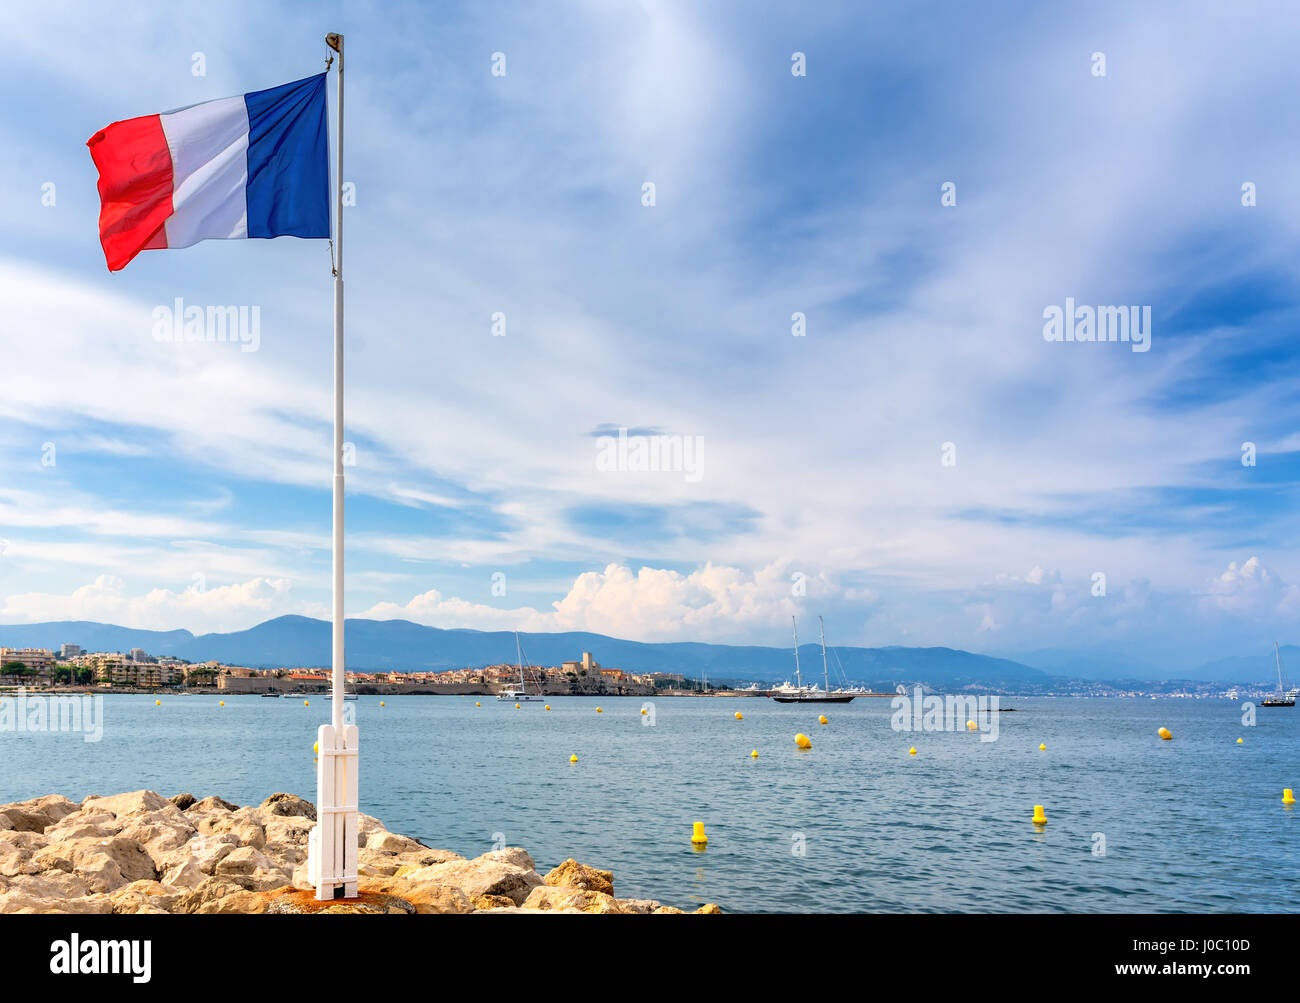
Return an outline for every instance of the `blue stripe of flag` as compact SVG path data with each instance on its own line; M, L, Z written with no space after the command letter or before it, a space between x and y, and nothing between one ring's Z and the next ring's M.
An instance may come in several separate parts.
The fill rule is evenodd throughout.
M285 235L307 238L326 238L330 237L328 135L326 116L326 73L322 73L298 81L245 95L249 126L247 200L247 233L249 238L268 238Z

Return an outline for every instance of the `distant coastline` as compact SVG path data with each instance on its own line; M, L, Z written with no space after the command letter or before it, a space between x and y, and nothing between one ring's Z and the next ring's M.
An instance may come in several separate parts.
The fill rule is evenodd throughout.
M878 692L918 683L940 692L966 691L1032 695L1128 696L1151 695L1226 696L1234 689L1246 697L1266 693L1275 685L1271 639L1262 637L1257 650L1203 662L1212 652L1163 665L1146 664L1138 651L1044 649L1024 654L996 656L936 645L921 647L863 647L837 642L827 624L832 674ZM0 646L126 653L138 648L189 665L212 663L272 670L313 671L332 663L329 622L291 614L274 618L244 630L196 635L187 630L147 630L89 621L0 624ZM558 666L588 650L601 662L631 676L655 674L676 675L689 682L707 678L720 687L771 686L793 677L793 653L790 647L705 642L638 642L590 632L521 633L526 663ZM346 624L349 671L359 674L429 674L471 672L516 661L515 632L436 628L404 620L349 619ZM1300 665L1300 647L1282 644L1283 661ZM821 656L816 644L804 644L800 653L817 664Z

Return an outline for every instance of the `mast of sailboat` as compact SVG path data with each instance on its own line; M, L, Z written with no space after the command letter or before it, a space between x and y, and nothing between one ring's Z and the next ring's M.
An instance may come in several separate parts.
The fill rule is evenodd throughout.
M526 691L522 662L522 654L520 641L518 631L516 630L517 659L520 679L520 687L521 691Z
M819 614L819 626L824 672L824 682L826 691L829 695L829 678L824 637L824 625L822 616Z
M799 660L799 646L797 634L797 618L792 614L792 622L794 642L794 651L796 667L796 683L797 687L802 688Z
M1285 697L1285 690L1283 682L1283 672L1280 660L1280 653L1278 644L1275 640L1275 658L1277 670L1278 682L1278 691Z

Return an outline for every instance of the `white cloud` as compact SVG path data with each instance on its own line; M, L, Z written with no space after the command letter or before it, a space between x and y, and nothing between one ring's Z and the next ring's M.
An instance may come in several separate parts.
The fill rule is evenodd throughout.
M645 566L636 569L612 562L601 571L581 573L549 612L527 607L501 609L444 596L437 590L428 591L403 604L387 602L374 605L360 616L377 619L407 619L430 626L514 629L543 632L588 631L640 641L717 641L750 639L756 630L767 634L794 615L808 612L807 600L829 599L832 585L824 574L806 576L806 599L797 601L792 592L792 564L781 560L753 573L734 567L709 564L688 573Z
M291 595L292 583L286 579L256 578L243 583L203 589L196 585L179 592L156 588L139 595L130 595L122 578L102 574L92 582L64 595L33 592L8 596L0 602L0 619L15 623L66 620L87 620L143 629L168 630L183 626L196 633L241 629L283 613L302 610Z
M1233 560L1226 570L1210 582L1207 592L1200 604L1202 611L1210 610L1252 616L1293 613L1300 610L1300 587L1287 584L1274 572L1264 565L1258 556L1252 556L1240 564Z

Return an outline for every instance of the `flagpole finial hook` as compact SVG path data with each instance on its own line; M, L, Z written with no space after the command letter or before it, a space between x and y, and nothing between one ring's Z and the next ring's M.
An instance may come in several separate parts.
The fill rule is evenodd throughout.
M336 33L328 33L325 37L325 41L328 46L335 51L341 53L343 40L342 36Z

